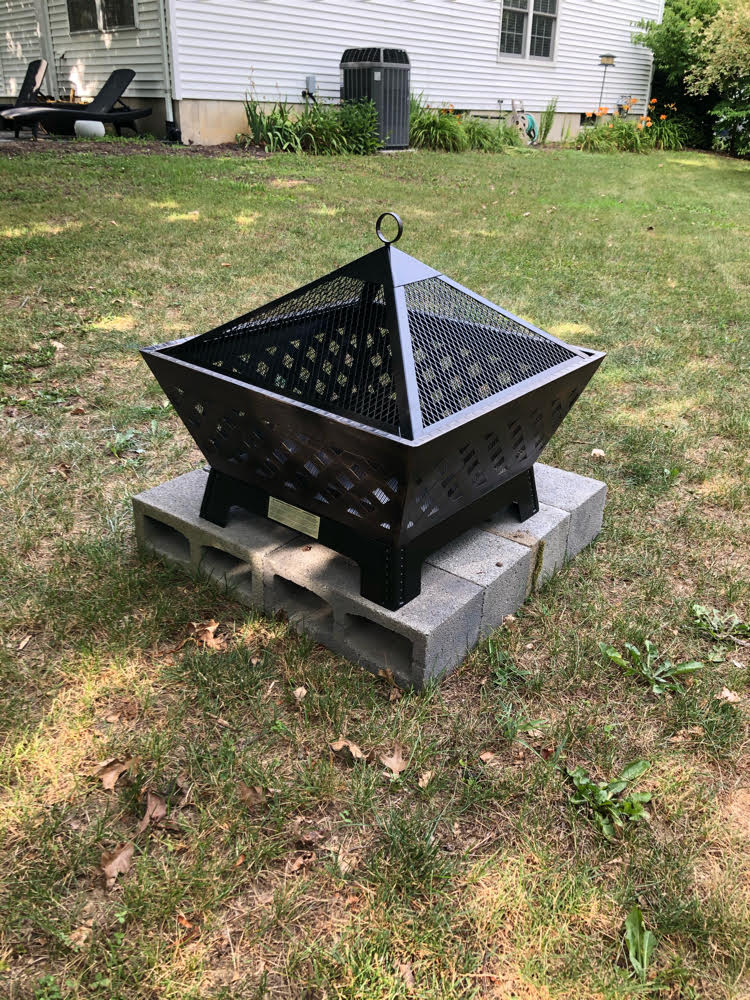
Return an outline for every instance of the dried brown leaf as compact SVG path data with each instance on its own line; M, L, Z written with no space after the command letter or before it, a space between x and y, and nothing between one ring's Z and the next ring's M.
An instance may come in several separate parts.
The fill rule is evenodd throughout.
M411 964L408 962L400 962L398 965L398 974L404 983L407 992L411 992L416 989L416 982L413 970Z
M106 888L111 889L115 884L118 876L126 874L130 868L134 851L134 842L127 842L111 852L103 852L101 856L101 869L105 877Z
M312 851L306 851L299 854L286 865L286 874L295 874L311 863L315 857L315 853Z
M91 925L85 924L71 932L69 939L71 946L78 949L85 947L89 942L94 934Z
M213 619L206 622L194 622L190 624L193 630L193 637L197 643L205 648L217 650L222 650L226 648L227 641L225 636L217 636L216 632L219 627L219 623Z
M487 764L491 763L495 760L497 756L494 752L489 751L485 751L479 754L479 758L483 763Z
M236 787L237 795L241 802L250 808L254 808L260 806L265 805L267 798L266 792L262 786L248 786L244 781L238 781Z
M166 802L162 797L149 790L146 797L146 811L136 830L136 836L141 835L150 824L157 824L166 817L167 813Z
M380 755L380 762L389 770L391 771L393 776L398 777L408 766L408 761L403 755L403 749L399 744L395 744L392 753L388 755Z
M307 694L307 690L304 686L300 686L294 689L293 694L295 701L298 705L302 703Z
M737 693L725 687L723 687L716 699L722 701L732 704L738 703L741 699Z
M27 634L20 642L17 648L19 652L26 648L32 637L32 634Z
M321 845L327 840L327 835L319 830L313 829L309 829L300 831L297 836L296 843L301 848L313 848Z
M423 789L427 788L434 775L434 771L429 770L422 773L418 780L418 786Z
M339 740L329 743L329 747L331 751L337 759L348 765L353 765L355 761L366 761L367 757L356 744L340 736Z
M96 765L92 773L95 776L100 778L104 790L113 791L121 775L130 770L137 762L137 758L133 757L122 760L115 758L103 761Z

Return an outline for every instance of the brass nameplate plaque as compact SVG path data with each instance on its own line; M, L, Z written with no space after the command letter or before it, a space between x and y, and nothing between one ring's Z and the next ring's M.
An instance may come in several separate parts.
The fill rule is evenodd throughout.
M273 497L269 497L267 517L283 524L292 529L307 535L315 539L319 538L320 517L294 506Z

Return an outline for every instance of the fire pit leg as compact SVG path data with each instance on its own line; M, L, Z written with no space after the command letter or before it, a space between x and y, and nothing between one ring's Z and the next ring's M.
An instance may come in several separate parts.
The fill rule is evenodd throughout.
M525 473L515 479L514 484L518 487L518 492L513 501L513 505L517 512L520 521L524 521L539 511L539 505L533 466Z
M393 547L381 544L376 546L371 543L355 557L361 569L361 581L360 592L363 597L391 610L397 610L421 593L421 576L424 553L412 547Z
M240 502L237 497L239 484L211 467L205 489L200 511L200 517L210 521L222 527L227 525L229 513L231 506Z

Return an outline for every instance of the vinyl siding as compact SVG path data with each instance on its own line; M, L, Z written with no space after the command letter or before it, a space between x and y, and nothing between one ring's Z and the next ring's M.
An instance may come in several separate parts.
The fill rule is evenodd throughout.
M608 69L604 103L613 104L622 93L646 98L651 74L651 52L631 43L632 23L642 18L660 19L662 0L560 0L554 60L526 60L498 54L501 0L246 0L169 0L176 98L239 100L252 88L259 99L299 101L307 73L316 75L319 93L325 98L339 97L339 60L345 47L382 46L406 48L412 64L412 92L422 92L429 104L453 103L458 108L497 110L499 98L507 111L513 98L523 100L527 109L540 109L557 96L559 112L580 112L598 105L602 74L598 56L604 51L617 54L616 67Z
M130 67L137 73L126 93L126 97L163 98L166 85L159 8L160 0L135 0L137 27L129 29L119 29L110 33L90 32L70 34L66 0L49 0L49 18L59 84L63 91L73 84L79 96L94 96L115 68Z
M29 61L44 56L41 41L41 27L35 0L3 0L0 10L0 32L2 36L2 46L0 50L0 73L3 97L16 97L23 82Z

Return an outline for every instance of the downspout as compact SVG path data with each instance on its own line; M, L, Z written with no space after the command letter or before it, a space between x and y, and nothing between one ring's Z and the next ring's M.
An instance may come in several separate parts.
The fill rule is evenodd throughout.
M49 16L48 5L44 0L37 0L36 7L38 21L40 26L42 55L46 58L48 63L47 72L47 77L49 89L52 96L58 96L58 80L56 54Z
M172 98L172 68L169 48L167 18L165 7L165 0L159 0L160 34L165 81L164 96L167 140L171 141L180 142L179 129L175 126Z

